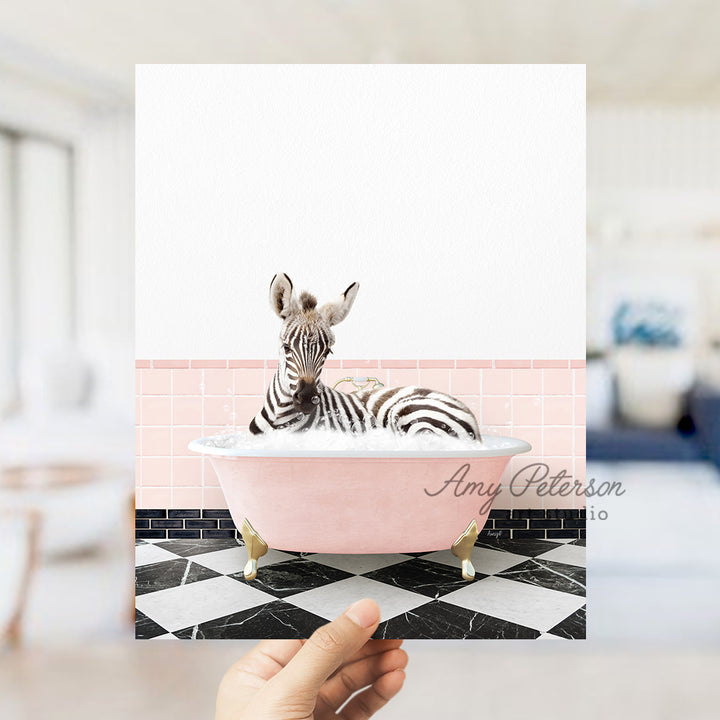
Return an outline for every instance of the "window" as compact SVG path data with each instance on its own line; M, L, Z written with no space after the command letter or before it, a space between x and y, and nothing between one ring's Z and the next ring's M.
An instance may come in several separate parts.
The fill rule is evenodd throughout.
M74 155L70 145L50 139L0 128L0 414L6 414L18 405L20 377L24 369L72 343L75 337L75 285L73 189Z

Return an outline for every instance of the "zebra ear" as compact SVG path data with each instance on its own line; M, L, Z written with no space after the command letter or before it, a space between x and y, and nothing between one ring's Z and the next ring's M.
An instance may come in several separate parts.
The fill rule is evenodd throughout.
M285 319L293 312L293 284L289 277L284 273L279 273L274 276L271 282L270 289L270 303L273 310L281 319Z
M325 304L318 310L322 317L332 326L337 324L343 320L349 312L353 304L359 289L359 283L355 282L348 287L337 301Z

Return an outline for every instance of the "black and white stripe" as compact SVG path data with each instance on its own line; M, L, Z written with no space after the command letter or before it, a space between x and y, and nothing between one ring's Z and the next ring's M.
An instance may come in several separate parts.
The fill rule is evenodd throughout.
M264 406L251 422L249 428L251 433L258 434L278 430L302 431L308 429L327 429L348 432L364 432L375 427L375 419L367 410L358 397L335 390L324 385L319 386L319 402L314 410L306 415L296 409L291 395L285 390L277 372L266 394Z
M281 336L281 348L279 365L266 394L264 406L250 423L250 431L255 434L281 429L296 431L308 429L328 429L349 432L363 432L375 427L375 421L359 398L327 387L319 379L325 360L331 352L334 335L328 324L323 322L320 314L316 309L315 297L302 292L299 299L299 311L286 319ZM315 395L314 404L310 412L302 412L293 396L302 384L314 386Z
M441 392L415 386L406 386L394 388L380 388L372 390L360 391L357 394L367 409L375 418L377 426L391 429L396 432L412 435L423 432L442 435L480 439L480 434L477 422L471 410L456 398Z
M364 432L375 427L384 427L403 434L431 433L435 435L480 438L478 424L472 412L460 401L447 394L415 386L363 390L348 394L326 387L320 380L320 374L334 342L334 334L330 328L345 318L353 303L359 286L355 283L348 287L339 300L318 308L314 296L304 292L295 299L292 283L287 275L279 274L272 279L270 294L271 307L284 320L280 336L280 358L277 371L267 391L264 406L250 423L250 430L254 435L281 429L293 431L322 428L347 432Z

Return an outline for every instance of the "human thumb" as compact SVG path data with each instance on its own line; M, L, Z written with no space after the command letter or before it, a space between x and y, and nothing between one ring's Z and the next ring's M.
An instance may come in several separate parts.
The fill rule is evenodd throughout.
M279 700L279 696L292 697L308 694L316 695L327 678L352 656L369 640L380 622L380 609L373 600L363 599L353 604L338 618L315 631L301 649L278 675L273 680L273 693Z

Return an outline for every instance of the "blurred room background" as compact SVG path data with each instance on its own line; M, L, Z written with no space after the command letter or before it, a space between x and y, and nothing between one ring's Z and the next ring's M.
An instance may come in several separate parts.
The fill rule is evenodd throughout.
M0 716L121 717L145 711L156 717L195 717L208 711L220 670L246 648L244 644L133 643L131 516L133 449L133 65L140 62L586 63L588 118L588 477L622 480L625 496L590 499L587 507L608 512L607 520L589 520L589 638L580 649L561 643L493 647L452 643L411 643L407 688L385 717L458 717L466 694L439 693L430 701L422 691L440 657L470 683L480 668L497 692L485 706L508 712L528 694L512 692L519 681L538 695L562 671L562 700L571 706L595 698L587 717L605 717L616 690L625 716L652 717L700 717L719 690L706 673L720 642L720 536L720 201L720 5L711 0L610 0L601 4L568 0L334 2L139 0L111 2L29 0L0 5L0 570Z

